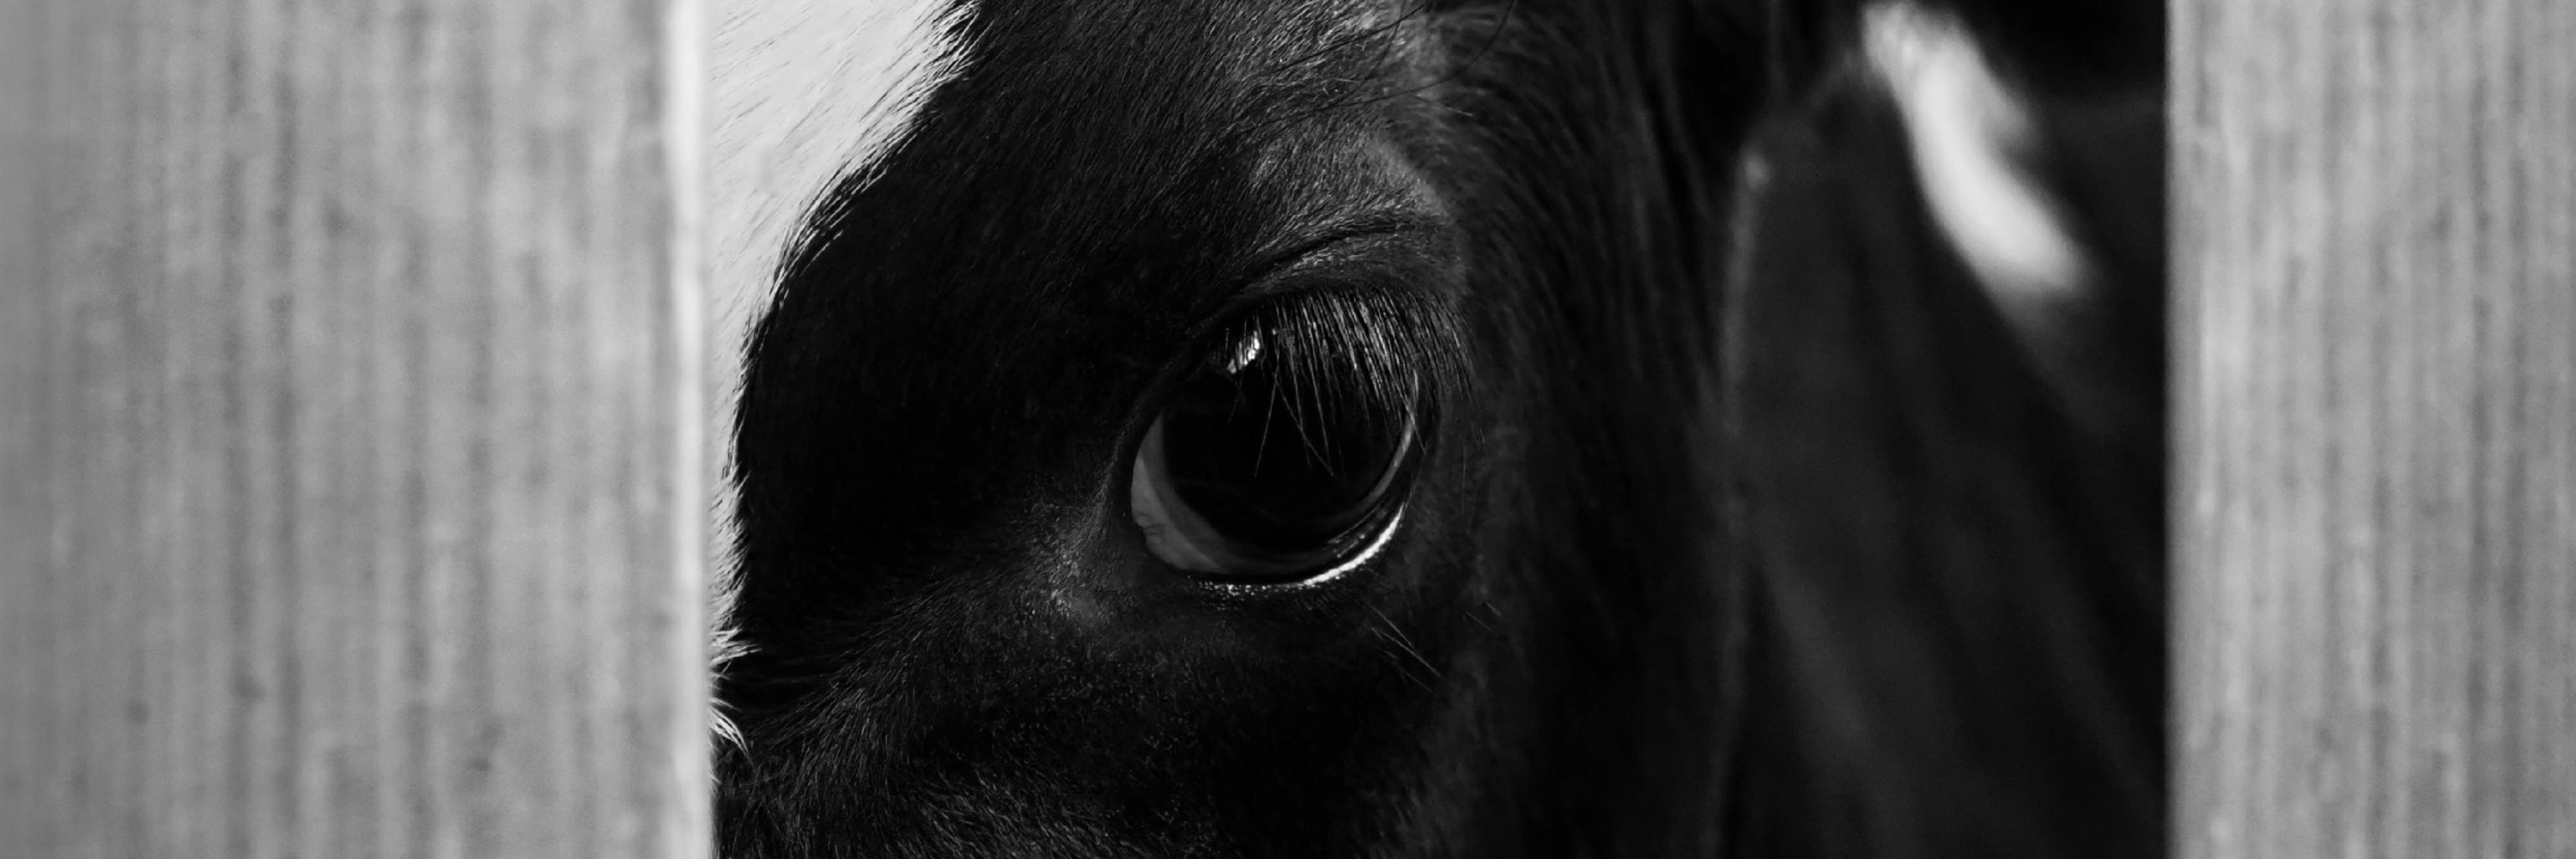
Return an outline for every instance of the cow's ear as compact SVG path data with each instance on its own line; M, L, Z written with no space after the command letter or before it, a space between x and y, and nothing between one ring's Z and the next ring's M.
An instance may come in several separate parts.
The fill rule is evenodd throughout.
M2041 175L2059 203L2064 223L2092 263L2083 292L2061 310L2052 330L2023 333L2044 370L2084 424L2125 434L2157 434L2164 408L2168 268L2165 191L2166 142L2163 91L2159 88L2115 99L2054 106L2041 113L2040 127L2046 150Z
M1940 233L2014 332L2037 371L2080 424L2112 433L2153 419L2160 400L2161 359L2160 345L2163 268L2161 98L2068 105L2037 101L1998 72L1970 30L1954 17L1906 3L1873 6L1862 18L1862 58L1895 107L1905 130L1913 175Z

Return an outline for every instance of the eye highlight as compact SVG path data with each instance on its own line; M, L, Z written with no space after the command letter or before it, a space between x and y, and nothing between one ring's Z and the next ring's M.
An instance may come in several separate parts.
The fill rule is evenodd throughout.
M1306 294L1288 297L1223 328L1161 402L1130 466L1130 508L1150 553L1173 568L1215 580L1248 583L1284 583L1327 577L1366 563L1391 538L1400 522L1426 442L1429 399L1418 341L1402 335L1395 313L1365 295Z

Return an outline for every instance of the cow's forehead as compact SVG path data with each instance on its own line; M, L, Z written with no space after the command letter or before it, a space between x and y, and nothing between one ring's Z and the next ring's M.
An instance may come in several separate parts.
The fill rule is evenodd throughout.
M1120 0L1084 3L1001 2L976 4L953 24L958 41L955 76L924 99L909 124L912 158L869 165L879 172L936 167L953 179L982 174L1049 180L1022 183L1014 189L1043 193L1079 190L1086 201L1107 202L1120 191L1164 193L1148 174L1177 175L1209 157L1256 159L1264 151L1315 144L1298 137L1332 121L1366 117L1364 112L1328 110L1333 106L1364 101L1411 66L1406 19L1388 0L1252 0L1243 3L1188 0ZM1037 166L1051 172L1034 178L1014 170Z
M1124 2L1103 3L982 3L951 23L957 42L953 71L919 102L905 135L874 162L844 176L839 194L812 213L803 260L831 257L829 266L808 266L801 287L879 292L881 311L910 314L917 304L887 291L941 295L940 316L970 308L995 323L1009 323L1013 305L1042 304L1044 312L1133 316L1144 311L1185 313L1207 295L1172 293L1177 280L1138 268L1194 273L1179 286L1223 286L1225 269L1369 208L1422 207L1420 184L1389 156L1381 94L1407 82L1425 36L1391 4L1358 0L1319 2Z
M825 228L817 203L883 172L906 142L962 156L937 167L950 170L997 162L1033 163L1031 148L1059 148L1066 127L1139 128L1137 113L1166 115L1159 138L1186 138L1192 131L1167 120L1265 101L1280 102L1302 82L1368 77L1395 36L1422 31L1418 5L1401 10L1390 0L1114 0L1078 3L939 0L726 0L714 43L715 183L719 236L715 264L725 354L735 354L790 255ZM1053 184L1019 189L1112 203L1115 196ZM1059 160L1053 169L1061 177L1099 166L1095 158ZM1050 110L1002 110L1011 93ZM861 203L892 207L918 205L881 194Z
M1401 21L1421 21L1426 15L1424 4L1394 0L1107 0L1073 3L1044 0L982 0L947 5L945 13L968 43L977 68L991 73L1036 78L1103 70L1122 73L1179 59L1243 80L1265 78L1294 65L1325 73L1345 72L1374 58L1333 48L1358 48L1372 36L1391 33Z

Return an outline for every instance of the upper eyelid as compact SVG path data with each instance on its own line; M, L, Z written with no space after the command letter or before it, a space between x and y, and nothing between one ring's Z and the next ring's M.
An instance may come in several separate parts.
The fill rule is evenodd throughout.
M1349 278L1350 268L1325 251L1318 251L1274 270L1249 287L1236 293L1221 310L1209 316L1184 339L1182 350L1169 359L1170 368L1186 368L1231 331L1260 322L1266 316L1281 314L1303 302L1329 302L1339 305L1336 309L1412 335L1394 339L1399 342L1454 340L1455 325L1447 320L1436 296L1424 286L1402 278ZM1372 234L1334 242L1335 247L1393 238L1386 234ZM1428 353L1401 356L1408 361L1429 363L1439 357Z
M1228 308L1293 288L1293 284L1282 283L1301 269L1331 261L1342 252L1363 246L1405 243L1421 246L1434 242L1450 225L1447 220L1431 214L1406 210L1376 212L1335 223L1303 242L1275 254L1255 270L1225 302Z
M1140 403L1150 406L1159 401L1179 378L1214 345L1224 331L1284 306L1283 302L1315 299L1306 293L1350 290L1379 291L1392 301L1367 303L1362 312L1387 316L1381 323L1417 332L1416 340L1447 345L1442 354L1406 355L1407 360L1433 364L1434 375L1446 375L1438 365L1456 345L1459 329L1439 288L1410 278L1367 278L1371 282L1359 285L1334 275L1383 261L1390 270L1420 265L1423 275L1437 277L1449 263L1444 257L1454 224L1442 214L1417 209L1383 209L1338 221L1292 247L1272 255L1185 330L1174 351L1166 355Z
M1413 284L1372 279L1356 283L1342 281L1330 286L1291 289L1272 293L1222 318L1175 359L1174 368L1185 368L1245 329L1263 331L1265 340L1288 355L1311 359L1326 355L1314 349L1332 350L1371 369L1373 379L1378 372L1395 373L1417 381L1423 395L1445 399L1463 372L1459 327L1444 304L1431 292ZM1313 327L1318 318L1332 320L1321 328Z

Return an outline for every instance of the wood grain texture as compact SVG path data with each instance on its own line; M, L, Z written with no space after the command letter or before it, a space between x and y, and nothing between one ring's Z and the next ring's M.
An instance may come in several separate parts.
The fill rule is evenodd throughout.
M31 205L0 262L0 748L0 857L688 857L708 844L700 615L704 519L697 113L695 0L43 0L9 23L35 42Z
M2557 0L2185 0L2176 4L2173 34L2178 395L2177 846L2191 857L2576 857L2576 49L2576 4Z

